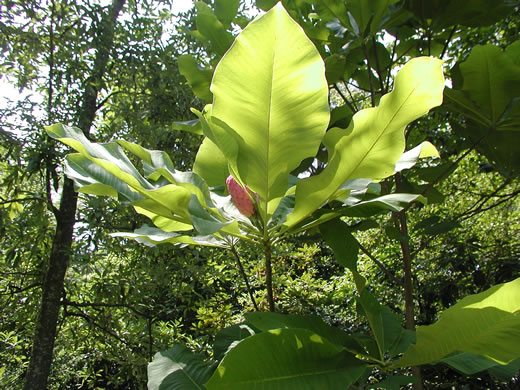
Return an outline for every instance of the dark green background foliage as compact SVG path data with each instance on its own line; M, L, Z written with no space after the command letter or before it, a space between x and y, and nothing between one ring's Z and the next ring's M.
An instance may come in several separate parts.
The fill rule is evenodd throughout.
M439 151L441 158L427 160L380 183L382 194L394 191L422 194L428 201L407 206L405 231L397 213L360 214L347 217L348 230L360 244L357 267L381 302L398 312L405 312L403 244L410 250L416 324L429 324L460 298L520 277L520 214L518 173L520 168L520 14L517 2L497 1L304 1L288 0L283 4L316 46L325 63L332 111L330 126L347 127L354 112L377 104L382 95L390 91L396 70L410 58L429 55L442 58L448 82L443 105L411 124L406 131L407 150L428 139ZM90 139L100 142L123 138L149 149L167 150L177 169L190 170L202 137L195 132L178 131L179 122L195 119L189 107L200 109L212 98L209 88L213 70L237 34L260 9L269 10L276 1L238 2L216 1L199 2L192 11L173 17L169 1L126 2L113 27L113 39L104 71L99 74L95 59L106 43L100 38L111 6L87 1L4 1L0 3L0 67L2 78L23 92L20 98L0 104L0 361L0 388L21 389L29 362L42 291L57 223L57 210L64 181L61 161L66 151L43 133L43 126L57 121L74 126L81 122L86 92L96 90ZM230 251L164 245L152 247L108 235L118 231L130 231L150 221L111 199L81 195L78 201L72 245L61 300L49 389L143 389L146 385L146 366L155 353L181 343L211 359L213 342L220 329L244 321L244 314L255 310ZM273 250L273 283L278 312L293 314L316 314L329 324L354 333L368 328L356 311L355 281L336 260L317 228L286 240ZM506 382L486 372L467 377L444 365L423 367L423 383L428 387L515 388L518 378ZM265 268L257 249L244 245L238 247L259 309L266 310ZM327 154L323 148L314 159L308 159L295 173L318 174L326 164ZM366 383L375 383L385 378L381 372L373 372ZM483 94L481 84L491 85Z

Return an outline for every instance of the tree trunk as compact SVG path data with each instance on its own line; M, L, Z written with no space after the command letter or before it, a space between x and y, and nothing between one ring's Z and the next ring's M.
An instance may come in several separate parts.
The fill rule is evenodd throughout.
M51 366L65 276L68 266L71 250L77 203L77 194L74 190L73 182L65 177L59 210L56 214L57 224L42 290L42 300L35 329L31 357L24 384L24 390L42 390L46 389ZM78 112L78 125L87 135L91 127L97 110L98 85L102 85L102 81L113 44L114 31L117 18L126 0L113 0L110 10L104 17L102 21L102 29L98 41L94 43L97 51L92 73L87 80L83 96L83 103Z

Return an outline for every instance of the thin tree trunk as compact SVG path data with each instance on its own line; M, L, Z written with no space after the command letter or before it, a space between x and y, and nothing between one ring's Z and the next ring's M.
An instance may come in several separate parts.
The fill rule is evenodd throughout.
M412 263L411 251L408 241L402 239L400 243L403 259L404 281L405 313L405 321L406 329L411 330L415 330L415 307L413 297ZM392 214L395 226L400 232L403 237L408 237L408 230L406 214L406 210L403 210L397 213L393 212ZM419 381L413 385L414 390L423 390L422 376L420 367L412 367L412 373ZM395 173L396 190L397 192L401 191L402 183L400 173Z
M59 210L56 215L57 224L42 290L42 300L35 329L31 357L24 384L24 390L42 390L46 389L51 366L65 277L70 257L77 204L77 197L72 181L65 178ZM87 135L91 127L97 110L98 85L102 85L102 81L113 44L114 31L117 18L126 0L114 0L109 12L102 20L103 27L96 45L97 52L92 73L86 83L83 98L83 103L78 113L78 125Z

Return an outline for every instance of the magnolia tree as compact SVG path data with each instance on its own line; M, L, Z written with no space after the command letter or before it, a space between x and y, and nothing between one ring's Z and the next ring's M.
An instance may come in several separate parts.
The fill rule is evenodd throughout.
M437 157L436 149L427 141L405 152L404 127L442 103L444 83L441 60L428 57L415 58L403 66L395 78L393 91L382 97L377 107L362 110L355 114L347 128L328 128L330 113L324 63L316 49L300 27L279 4L248 25L237 38L216 67L211 84L213 102L201 112L193 110L199 119L195 127L204 137L191 172L177 171L167 154L124 141L102 144L91 143L78 128L57 124L47 128L48 134L79 152L67 156L66 173L83 193L113 197L134 207L137 212L149 217L154 226L146 225L134 231L113 234L152 244L163 243L212 246L232 251L248 288L248 279L236 247L240 241L263 248L265 264L265 282L269 312L260 312L250 289L251 302L258 311L245 314L245 322L222 330L216 337L213 360L206 361L180 344L157 354L149 367L149 389L284 389L347 388L354 383L363 383L374 369L395 373L399 368L436 363L448 364L465 373L500 368L505 376L513 377L520 354L520 279L465 298L444 312L436 324L418 327L417 332L403 329L401 316L382 306L370 292L365 279L357 270L352 240L345 217L400 210L411 202L425 200L417 194L383 193L378 182L396 172L412 167L420 157ZM317 317L278 314L272 286L271 252L280 240L317 227L334 252L337 261L353 274L357 289L358 312L367 320L371 335L350 334L328 325ZM314 158L321 147L325 147L328 154L325 169L309 178L292 175L304 160ZM376 386L389 388L417 381L413 376L393 375ZM125 152L141 161L141 170L135 167Z

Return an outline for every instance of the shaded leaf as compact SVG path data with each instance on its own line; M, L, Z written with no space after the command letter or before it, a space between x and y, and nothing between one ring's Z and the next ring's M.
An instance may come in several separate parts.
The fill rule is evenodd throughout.
M245 339L227 353L215 372L206 385L208 390L224 389L232 390L277 388L303 390L321 388L344 388L355 382L365 369L365 365L349 353L313 332L303 329L279 329L260 333Z
M204 69L200 67L195 59L192 55L182 55L177 59L179 71L187 80L194 94L205 101L212 101L212 95L210 91L210 85L213 71L208 69ZM182 130L188 130L185 126Z
M181 130L195 134L202 135L202 127L200 123L200 120L196 119L195 120L181 121L177 121L170 127L174 130ZM209 90L209 83L208 85L208 92Z
M266 312L252 312L245 315L247 322L264 332L277 329L290 328L297 328L309 330L317 334L335 344L342 345L350 351L356 353L364 354L364 351L359 343L351 336L337 327L333 327L327 324L317 316L313 315L295 315Z
M208 138L205 137L198 150L193 167L193 171L202 177L206 181L209 186L214 186L224 184L226 179L230 175L226 158L216 144Z
M213 50L218 54L222 56L226 52L233 42L233 37L219 20L211 8L205 3L201 1L197 1L195 4L197 10L196 21L198 30L210 43ZM220 6L218 10L222 9Z
M189 351L185 345L177 345L168 350L156 353L153 360L148 366L148 383L147 385L149 390L201 390L205 389L204 384L209 378L215 369L215 364L203 362L202 357Z
M217 333L213 347L214 360L220 361L228 351L235 347L239 342L248 337L252 336L257 332L248 325L246 324L236 324L231 326L224 329Z

